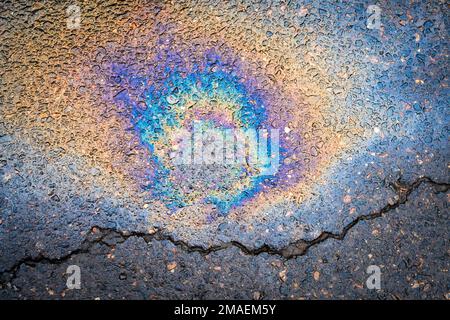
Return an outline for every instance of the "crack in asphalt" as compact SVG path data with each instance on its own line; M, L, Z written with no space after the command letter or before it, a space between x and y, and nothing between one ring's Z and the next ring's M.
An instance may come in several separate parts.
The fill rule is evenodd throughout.
M319 236L314 239L309 241L303 240L298 240L280 249L274 248L266 244L254 249L248 247L238 241L231 241L223 244L205 248L201 246L191 245L184 241L174 239L171 235L165 234L163 229L157 229L155 233L150 233L130 231L120 231L115 229L93 226L85 239L78 248L69 252L65 256L54 258L45 256L41 254L35 257L26 257L18 261L10 268L0 272L0 284L2 285L15 279L19 270L22 265L26 265L33 266L40 263L54 264L58 265L68 260L73 256L80 254L89 253L93 247L97 244L105 245L112 248L132 237L138 237L144 239L148 244L152 241L168 241L188 252L198 252L204 255L234 247L239 248L244 254L255 256L264 253L281 256L285 259L289 259L304 255L307 253L310 248L329 239L343 240L349 231L361 221L375 219L381 217L386 213L396 208L407 201L409 195L423 183L427 183L433 185L438 193L447 192L450 185L446 183L435 182L430 177L421 177L409 185L402 183L400 179L395 182L390 184L397 194L398 200L392 204L388 204L380 210L376 212L360 216L345 226L340 233L332 233L324 230ZM107 241L110 236L118 240L112 244ZM5 275L9 275L8 279L5 279Z

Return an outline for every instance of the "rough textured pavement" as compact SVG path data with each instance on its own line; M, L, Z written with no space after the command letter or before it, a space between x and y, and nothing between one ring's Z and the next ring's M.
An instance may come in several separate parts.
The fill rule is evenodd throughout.
M2 1L0 9L0 299L30 299L170 299L191 298L280 299L355 298L396 299L449 299L448 134L448 5L444 1L388 2L374 5L370 2L310 1L83 1L73 2L29 1ZM263 173L267 163L255 169L249 163L181 165L170 162L179 148L180 130L194 130L198 124L207 129L279 129L279 166L274 174ZM68 290L66 269L72 264L81 268L81 289ZM378 266L381 271L381 289L369 290L366 283L368 266Z

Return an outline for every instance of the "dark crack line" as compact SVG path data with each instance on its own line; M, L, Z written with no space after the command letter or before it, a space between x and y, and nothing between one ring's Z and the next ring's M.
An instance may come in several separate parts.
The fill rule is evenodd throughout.
M409 195L423 183L427 183L433 185L437 190L437 192L446 192L449 188L449 184L436 182L427 177L423 177L408 185L403 183L399 180L390 184L397 193L399 199L394 204L388 204L377 212L360 216L345 226L341 233L332 233L324 230L318 237L310 241L302 240L298 240L281 249L277 249L265 244L258 248L252 249L237 241L231 241L220 245L212 246L207 248L192 245L182 240L176 240L170 235L164 233L164 230L158 229L155 233L151 234L143 232L127 231L120 231L110 228L105 228L97 226L92 227L86 238L81 244L79 248L72 251L61 257L55 258L47 257L41 254L35 257L26 257L20 260L7 270L0 272L0 284L11 282L15 279L20 268L23 265L33 266L40 263L44 263L58 265L67 261L73 256L80 254L89 253L93 247L97 244L105 245L114 249L117 243L122 243L132 237L136 237L141 238L148 243L152 241L168 241L188 252L196 252L206 255L215 252L235 247L241 250L244 254L255 256L265 253L272 255L278 255L286 259L289 259L305 255L310 248L329 239L343 240L349 231L361 221L372 220L381 217L388 212L407 202ZM108 235L114 238L120 237L120 240L113 244L107 242ZM8 279L5 279L4 275L9 275Z

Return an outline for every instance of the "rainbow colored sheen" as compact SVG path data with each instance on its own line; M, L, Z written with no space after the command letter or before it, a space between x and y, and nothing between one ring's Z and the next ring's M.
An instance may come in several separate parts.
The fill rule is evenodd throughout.
M230 70L229 66L223 63L218 56L214 54L214 60L207 56L201 67L196 67L194 71L186 74L186 70L166 67L167 77L160 81L154 81L151 74L146 77L130 76L131 72L120 68L117 77L126 78L127 83L131 84L132 90L139 90L138 86L143 86L140 101L136 101L128 95L121 95L116 98L124 101L131 110L131 121L143 145L150 150L153 172L147 187L153 196L173 211L186 206L200 203L213 204L221 214L226 215L232 208L241 204L262 190L262 186L269 178L240 165L227 166L227 175L223 181L211 181L207 183L207 193L196 194L195 190L186 192L179 187L180 181L187 178L188 173L175 168L168 156L170 147L177 141L176 130L182 128L192 131L196 122L207 128L228 129L261 129L267 126L268 115L266 101L252 89L251 83L242 81L238 76L240 70ZM269 156L271 151L269 145L268 150ZM203 184L200 180L195 184Z

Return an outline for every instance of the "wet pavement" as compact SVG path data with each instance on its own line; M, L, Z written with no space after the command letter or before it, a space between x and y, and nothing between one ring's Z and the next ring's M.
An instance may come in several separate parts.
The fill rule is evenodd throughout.
M218 299L449 299L448 148L448 5L444 2L390 3L310 1L105 1L52 2L4 1L0 6L0 238L0 299ZM182 140L199 128L210 137L227 132L256 131L258 143L267 138L270 147L258 154L258 163L251 163L249 153L243 162L196 162L196 139L186 162L172 162L184 150ZM81 271L81 289L67 288L67 267L76 265ZM379 288L370 289L368 268L380 270ZM200 141L203 152L210 142Z

